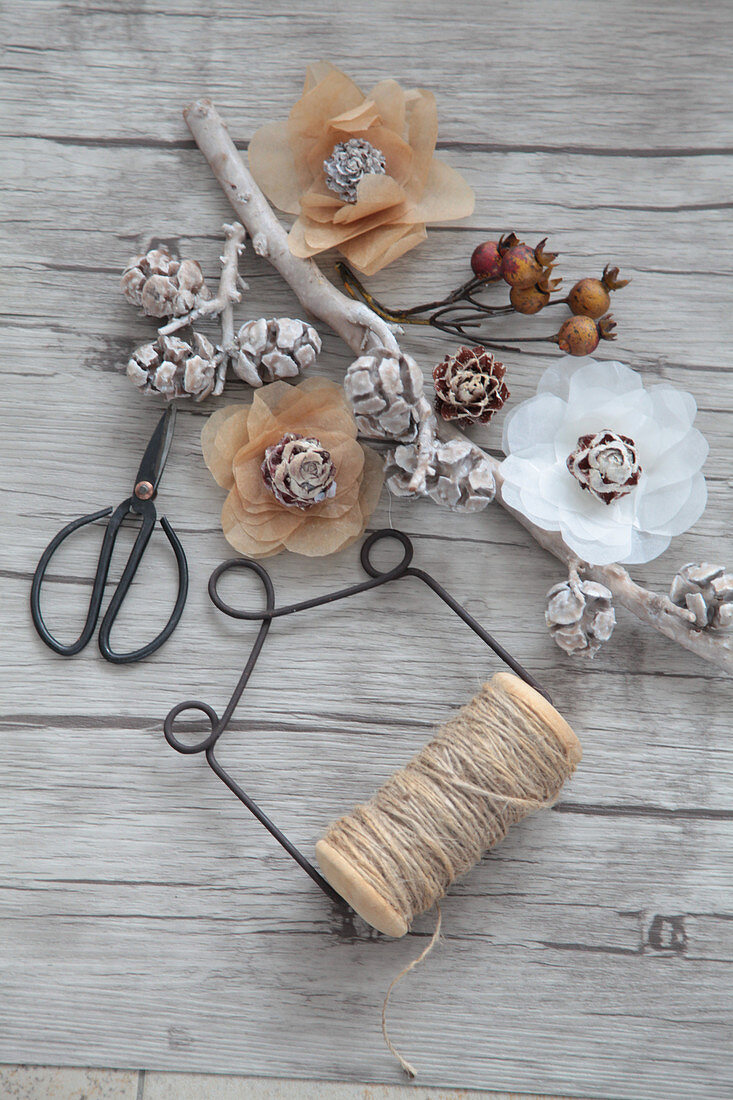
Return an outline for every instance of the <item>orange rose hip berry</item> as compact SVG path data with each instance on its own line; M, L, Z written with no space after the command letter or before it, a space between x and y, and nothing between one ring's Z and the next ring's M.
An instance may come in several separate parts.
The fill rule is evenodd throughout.
M555 339L561 350L573 356L582 356L591 354L598 346L600 339L600 334L597 324L592 318L585 316L573 316L563 323Z

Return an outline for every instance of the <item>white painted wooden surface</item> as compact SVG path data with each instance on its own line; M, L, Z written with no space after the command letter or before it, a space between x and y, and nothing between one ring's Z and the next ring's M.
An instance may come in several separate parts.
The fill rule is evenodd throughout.
M731 193L733 157L730 74L733 8L722 0L693 9L682 3L484 2L357 5L127 0L91 3L5 0L2 15L3 342L2 723L0 782L0 1059L386 1082L399 1080L377 1027L383 990L434 927L432 915L417 921L416 936L392 943L338 920L319 894L198 760L178 757L162 741L161 720L173 703L196 694L221 709L237 679L253 630L220 617L205 597L207 574L228 553L218 525L220 498L200 460L196 438L210 406L183 409L159 502L184 539L192 570L191 594L181 627L164 649L142 667L110 668L92 648L71 662L54 657L33 634L27 609L30 576L41 550L62 522L124 497L156 413L116 371L151 328L130 310L116 289L121 264L153 237L174 240L216 276L220 222L231 213L181 121L180 107L199 93L211 94L243 144L261 121L283 116L298 94L305 62L326 55L366 84L391 74L438 92L443 153L477 188L477 210L470 222L441 230L377 280L386 300L415 301L459 281L474 243L511 227L533 239L549 232L570 282L614 259L635 282L613 302L621 333L614 353L646 374L693 390L710 444L708 512L693 530L636 575L663 591L678 563L706 558L731 563ZM456 520L433 507L384 500L373 522L403 527L416 539L417 556L547 684L585 744L583 766L554 811L525 822L445 902L445 943L393 999L393 1037L420 1067L422 1083L663 1100L731 1096L731 964L733 960L730 683L620 612L616 637L591 667L568 661L544 633L541 603L559 568L499 509ZM381 591L276 627L220 755L306 853L330 819L373 791L496 666L430 595L406 585L398 594ZM166 617L174 582L159 538L130 599L120 644ZM271 566L279 596L325 591L358 578L357 552L321 562L281 556ZM57 625L78 608L101 531L82 536L59 564ZM266 266L247 255L248 315L293 313L294 298ZM529 396L550 352L509 360L512 398ZM348 361L344 347L326 333L320 371L338 379ZM447 348L437 337L414 335L409 346L428 368ZM498 447L500 423L484 436Z

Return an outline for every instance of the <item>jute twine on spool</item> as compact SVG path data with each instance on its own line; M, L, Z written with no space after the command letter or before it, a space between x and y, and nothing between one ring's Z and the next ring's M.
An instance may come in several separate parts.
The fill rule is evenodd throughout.
M370 800L332 824L315 849L324 876L359 915L380 932L399 937L408 931L413 919L439 902L453 881L472 867L505 836L509 828L532 811L551 805L582 757L581 745L571 728L549 702L515 675L500 672L402 769L394 774ZM382 1030L385 1043L410 1078L417 1072L395 1047L388 1034L386 1015L390 996L397 983L429 954L441 934L441 908L430 943L391 981L382 1007Z
M445 893L449 885L479 861L483 854L502 840L511 826L533 811L552 804L583 753L575 733L553 706L515 675L501 671L405 766L388 780L372 798L332 824L315 849L324 876L358 914L377 930L392 936L404 936L416 916L429 910Z

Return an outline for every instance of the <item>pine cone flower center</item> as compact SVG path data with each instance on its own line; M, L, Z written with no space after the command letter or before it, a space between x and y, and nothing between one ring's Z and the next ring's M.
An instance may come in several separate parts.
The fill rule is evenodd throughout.
M473 348L461 347L454 355L450 355L434 369L433 375L436 394L436 409L445 420L454 420L462 424L485 423L503 406L509 395L504 379L506 368L481 345Z
M579 437L576 447L567 458L567 468L583 488L587 490L597 499L608 505L631 492L638 483L642 470L637 458L634 440L608 429L596 433L590 433Z
M336 494L335 467L330 454L322 445L318 439L305 437L295 433L286 433L278 443L267 447L261 469L265 484L279 502L285 506L306 509Z
M323 162L326 186L333 191L345 202L353 204L357 202L357 190L359 182L367 175L386 175L386 158L382 152L365 139L353 138L336 144L330 156Z

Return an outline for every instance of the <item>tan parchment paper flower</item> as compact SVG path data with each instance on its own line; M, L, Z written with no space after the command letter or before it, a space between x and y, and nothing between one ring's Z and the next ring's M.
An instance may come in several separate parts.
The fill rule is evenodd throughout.
M204 426L201 443L204 460L217 483L229 492L221 511L224 536L237 551L251 558L265 558L286 549L307 556L321 556L337 552L360 538L380 496L383 483L383 464L379 455L357 442L357 427L341 387L325 378L311 377L294 387L280 380L255 391L251 405L228 405L214 412ZM261 470L266 448L278 443L287 432L317 439L329 453L335 466L335 495L305 509L285 506L267 487Z
M436 102L432 93L421 89L404 90L395 80L383 80L366 96L349 77L326 61L308 67L303 95L285 121L266 124L255 133L249 145L250 166L258 185L280 210L299 215L288 237L293 254L307 258L335 246L352 266L370 276L417 245L426 237L426 224L469 216L474 208L474 192L459 173L434 155L438 131ZM385 174L365 174L357 185L355 202L344 201L327 186L323 163L338 145L354 138L364 139L383 154L387 165Z

